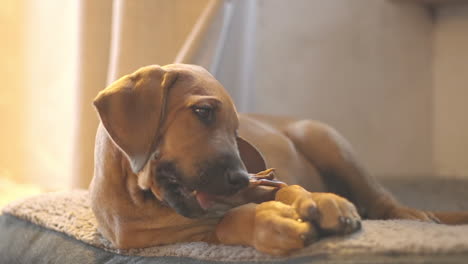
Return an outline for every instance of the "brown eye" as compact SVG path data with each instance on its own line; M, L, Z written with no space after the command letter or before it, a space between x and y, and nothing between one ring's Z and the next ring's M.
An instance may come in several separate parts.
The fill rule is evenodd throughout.
M212 122L214 117L213 110L211 107L203 106L196 106L192 108L194 113L203 123L208 124Z

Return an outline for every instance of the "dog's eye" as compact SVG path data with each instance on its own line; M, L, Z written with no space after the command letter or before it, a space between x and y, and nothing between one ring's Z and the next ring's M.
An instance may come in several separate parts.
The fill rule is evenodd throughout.
M213 110L211 107L205 106L195 106L194 108L193 106L193 111L198 118L205 123L209 123L212 122L213 118Z

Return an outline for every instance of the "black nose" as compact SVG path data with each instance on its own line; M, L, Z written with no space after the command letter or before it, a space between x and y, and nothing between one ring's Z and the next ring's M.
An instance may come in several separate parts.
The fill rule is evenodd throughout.
M225 178L230 188L236 190L236 191L248 186L249 182L249 177L247 173L243 171L239 170L227 170L226 173Z

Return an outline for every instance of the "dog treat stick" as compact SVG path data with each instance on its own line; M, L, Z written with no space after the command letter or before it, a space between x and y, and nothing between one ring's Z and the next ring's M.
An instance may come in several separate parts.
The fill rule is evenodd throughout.
M279 188L279 189L288 186L286 183L276 180L274 180L275 176L275 168L271 168L260 172L256 174L250 174L250 179L248 188L250 188L258 186L269 186Z

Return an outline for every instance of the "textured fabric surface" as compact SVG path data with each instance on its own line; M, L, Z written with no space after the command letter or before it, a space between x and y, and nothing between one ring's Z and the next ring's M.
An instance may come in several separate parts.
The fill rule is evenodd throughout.
M96 227L96 221L91 210L87 191L70 191L72 192L53 193L45 194L21 200L13 203L4 208L4 215L11 215L43 227L60 232L92 246L123 255L140 256L173 256L193 258L198 260L237 261L255 261L282 260L277 258L260 253L249 247L235 246L213 245L201 242L191 243L185 243L141 249L127 250L115 250L108 241L99 234ZM291 258L310 257L321 257L326 256L352 259L362 256L384 256L437 255L442 256L468 254L468 225L456 226L441 225L411 221L364 221L362 231L346 237L332 237L324 239L294 254Z
M219 260L203 260L195 258L166 256L153 257L131 256L116 254L90 245L77 240L62 233L41 227L28 221L19 219L11 215L5 214L0 216L0 259L0 263L17 264L41 264L62 263L85 264L138 264L147 264L151 263L166 264L176 264L180 263L189 264L224 264L228 263L245 264L265 264L269 263L282 264L302 264L306 263L323 264L372 264L405 263L409 264L426 263L436 264L445 263L453 263L465 264L468 254L435 254L413 255L381 254L383 255L361 254L321 255L294 257L278 260L250 261L226 262Z

